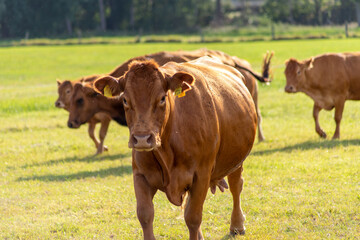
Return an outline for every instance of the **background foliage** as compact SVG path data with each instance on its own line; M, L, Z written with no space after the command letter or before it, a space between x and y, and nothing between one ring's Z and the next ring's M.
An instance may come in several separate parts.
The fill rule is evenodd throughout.
M84 33L89 32L100 34L104 34L105 31L126 34L160 33L169 32L185 33L198 32L207 27L224 26L233 26L240 29L245 26L269 25L271 21L294 24L316 25L342 24L349 22L360 21L360 3L356 0L269 0L262 1L242 0L121 0L59 0L55 1L35 0L0 0L0 38L19 38L61 36L80 36Z

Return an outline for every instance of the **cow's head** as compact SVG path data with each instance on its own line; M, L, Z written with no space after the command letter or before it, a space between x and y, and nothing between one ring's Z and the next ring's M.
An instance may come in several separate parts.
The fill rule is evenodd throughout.
M70 111L68 122L68 128L79 128L81 124L83 124L90 120L96 112L98 108L98 101L96 100L96 96L99 95L89 84L76 83L74 86L73 91L70 102L69 113Z
M309 59L311 60L306 60L302 62L300 62L295 59L292 58L285 62L286 66L285 73L286 78L286 82L285 91L289 93L295 93L301 90L302 83L303 84L306 80L306 75L307 71L313 68L313 58Z
M58 94L59 96L55 103L55 106L59 108L63 108L67 110L69 110L70 102L72 94L73 88L72 83L68 80L66 80L62 82L58 80L57 79L58 89Z
M113 96L120 94L122 95L126 119L130 132L130 136L128 146L138 151L150 151L161 146L161 138L164 131L170 115L171 107L174 101L174 97L172 93L183 94L190 89L195 80L193 76L184 72L177 72L170 75L162 72L157 64L154 60L149 61L134 61L129 65L129 69L126 74L119 78L114 78L109 76L98 79L94 84L95 89L104 94L110 89Z

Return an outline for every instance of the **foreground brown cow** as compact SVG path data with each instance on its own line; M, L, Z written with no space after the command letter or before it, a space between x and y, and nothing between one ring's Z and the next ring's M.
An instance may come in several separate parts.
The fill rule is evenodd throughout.
M97 150L95 154L101 154L104 150L108 150L107 146L104 145L104 141L111 119L108 114L101 112L97 112L99 113L94 114L90 119L86 121L88 124L88 132L89 136L93 141ZM101 75L92 75L83 78L79 80L72 81L66 80L62 82L57 81L58 85L58 92L59 96L55 103L55 107L62 108L68 111L70 110L70 102L73 92L74 85L77 83L91 83ZM100 123L101 125L99 132L100 142L96 137L94 132L97 123Z
M336 139L340 137L340 123L342 116L344 105L346 100L360 100L360 53L341 53L337 54L328 54L320 55L304 61L298 61L292 58L286 62L286 67L285 72L287 83L285 89L286 92L290 93L303 92L314 100L313 115L315 122L315 127L316 131L321 137L326 138L326 134L319 125L318 116L321 109L330 110L335 109L335 115L336 129L332 139Z
M263 76L258 75L252 71L251 66L247 61L238 58L234 56L230 56L220 51L209 50L205 49L198 49L200 50L190 51L160 52L138 57L131 59L112 71L109 75L115 77L121 77L128 69L128 65L131 61L138 60L145 60L154 59L160 66L170 61L177 62L186 62L204 56L209 56L217 58L223 63L236 68L245 76L245 83L253 98L256 107L258 118L258 137L259 141L264 140L264 137L261 126L261 117L260 110L258 106L258 88L256 79L262 82L269 82L269 67L272 55L267 55L264 59L263 72ZM119 115L119 112L123 112L123 108L122 106L117 110L112 107L105 110L98 107L107 105L105 101L102 97L97 97L95 93L91 93L91 89L87 88L91 85L83 86L78 83L77 97L73 99L74 103L70 112L68 123L69 127L78 128L81 124L87 122L96 112L103 111L112 116L118 118L118 120L123 121L124 117ZM81 98L82 98L86 106L77 107L80 106L74 102ZM102 103L93 103L101 99ZM112 105L114 105L116 101L112 101ZM122 103L120 99L120 106ZM81 88L86 88L86 90Z
M244 218L240 205L240 195L243 185L243 181L241 175L243 162L252 148L256 133L257 119L255 106L251 96L243 82L243 76L235 69L207 56L199 59L181 64L173 62L168 63L160 67L153 61L136 61L131 63L128 72L120 78L104 77L97 80L93 85L103 94L105 86L109 86L114 96L122 94L126 118L130 133L129 147L133 149L132 155L133 178L137 204L137 215L143 229L144 239L155 239L153 231L154 208L152 200L158 189L165 192L170 202L178 206L182 204L184 194L188 191L188 199L185 210L185 220L189 230L190 239L203 239L200 227L202 219L203 204L209 187L213 188L227 176L233 199L233 208L230 229L231 233L245 233Z

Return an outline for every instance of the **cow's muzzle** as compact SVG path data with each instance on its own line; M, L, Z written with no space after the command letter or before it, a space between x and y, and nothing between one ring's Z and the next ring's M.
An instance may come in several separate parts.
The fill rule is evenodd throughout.
M133 148L137 151L151 151L155 148L158 147L156 143L155 135L152 133L150 134L132 134L131 136L128 144L129 148Z
M296 92L296 88L292 85L286 85L285 88L285 92L290 93L295 93Z
M66 106L60 101L56 101L55 103L55 107L59 108L63 108Z
M69 128L79 128L81 124L78 120L74 120L72 121L68 121L67 125L68 125Z

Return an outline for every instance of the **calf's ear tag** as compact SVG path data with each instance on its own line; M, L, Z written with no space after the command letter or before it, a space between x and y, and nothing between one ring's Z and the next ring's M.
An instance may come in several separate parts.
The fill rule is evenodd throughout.
M181 87L177 87L179 88L176 88L174 92L175 94L175 96L180 97L178 98L183 97L185 96L185 92L184 90L183 92Z
M107 97L112 97L112 93L109 86L110 85L106 85L104 89L104 96Z

